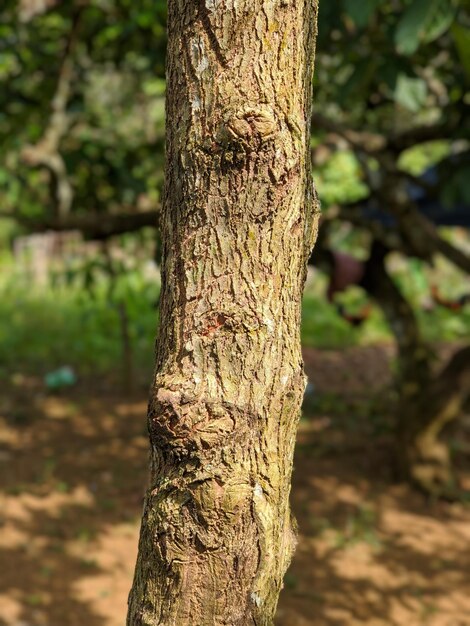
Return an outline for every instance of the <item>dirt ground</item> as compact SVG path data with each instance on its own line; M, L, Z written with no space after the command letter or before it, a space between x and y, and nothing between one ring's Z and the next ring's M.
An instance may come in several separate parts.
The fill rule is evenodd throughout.
M388 407L391 351L385 347L369 347L337 352L305 351L306 366L310 381L298 442L293 480L292 503L299 525L299 542L295 560L286 576L276 626L470 626L470 511L467 502L433 502L394 479ZM91 389L82 382L76 389L56 395L45 394L40 381L17 377L3 390L0 400L0 626L121 626L125 623L126 602L134 565L147 462L146 391L143 386L131 398L120 397L110 385ZM469 481L467 435L460 430L449 434L461 480ZM468 421L458 428L469 428Z

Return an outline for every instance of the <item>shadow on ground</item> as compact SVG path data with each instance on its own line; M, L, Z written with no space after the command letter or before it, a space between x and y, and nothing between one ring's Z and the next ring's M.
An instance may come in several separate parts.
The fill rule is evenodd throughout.
M403 485L394 484L390 468L392 464L387 406L390 352L363 348L340 354L309 351L306 355L307 370L316 387L306 401L295 464L292 499L300 530L299 545L281 597L277 626L347 626L359 624L370 626L470 626L470 603L468 591L469 568L464 549L470 542L470 514L463 503L433 503ZM146 403L145 387L131 398L113 395L109 390L80 388L59 397L45 394L39 382L19 378L7 391L0 404L0 462L2 485L0 508L0 626L120 626L125 622L126 604L136 553L139 521L147 468Z

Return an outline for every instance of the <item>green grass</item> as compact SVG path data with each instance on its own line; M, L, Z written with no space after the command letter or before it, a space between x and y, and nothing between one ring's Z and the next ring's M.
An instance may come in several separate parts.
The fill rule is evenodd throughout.
M121 323L117 305L118 298L125 302L127 311L135 365L150 370L153 357L153 347L157 324L157 313L154 305L158 295L158 286L145 284L142 280L136 283L123 277L120 281L119 295L109 300L105 284L99 285L91 291L72 285L44 289L30 288L20 280L11 280L0 283L0 372L32 374L41 376L64 365L70 366L81 375L101 375L113 372L122 359Z
M11 375L17 373L43 376L47 373L63 366L71 366L79 376L106 375L118 371L122 360L122 345L120 319L117 304L124 301L127 311L135 371L151 372L157 321L156 302L158 298L158 285L143 278L142 272L135 268L119 278L111 298L109 294L109 284L104 277L94 282L93 287L88 289L81 284L64 282L56 287L32 288L24 276L14 274L11 266L0 275L0 374ZM338 315L336 310L324 297L324 278L320 276L308 287L304 298L301 338L305 346L329 349L338 349L355 345L390 340L391 335L380 311L374 308L369 319L360 328L354 328ZM470 307L457 313L438 307L429 312L424 311L420 303L429 286L424 266L412 262L404 265L396 274L399 284L416 307L424 334L431 341L450 341L468 337L470 333ZM364 301L364 295L352 290L342 298L352 311ZM461 278L448 276L446 267L443 273L446 286L458 285Z

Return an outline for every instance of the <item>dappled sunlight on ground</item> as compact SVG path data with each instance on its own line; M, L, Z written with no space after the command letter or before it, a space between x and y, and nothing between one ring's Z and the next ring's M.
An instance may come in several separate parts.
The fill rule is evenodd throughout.
M470 626L469 564L464 550L470 543L470 512L464 503L431 502L406 486L394 483L387 407L390 350L355 348L344 353L307 351L307 371L315 387L306 401L300 429L293 481L292 503L299 523L299 545L281 597L277 626L421 626ZM31 379L13 383L0 402L0 465L2 481L0 496L0 626L120 626L125 622L126 605L136 554L140 516L147 469L146 396L145 386L130 399L110 394L110 390L80 387L58 396L46 395L39 381Z
M10 600L0 608L0 624L19 625L71 626L86 623L91 626L122 624L137 546L138 522L145 482L147 461L147 439L145 429L145 393L135 402L107 396L87 399L78 391L63 397L46 397L39 392L23 398L16 396L0 423L4 488L1 495L0 506L2 520L0 590Z
M354 451L345 450L341 458L310 458L304 447L297 456L293 493L293 501L300 527L299 546L281 599L278 622L279 626L301 626L308 623L317 626L337 626L366 624L372 626L417 626L421 624L436 626L469 626L470 598L468 594L470 567L465 547L470 545L470 514L463 504L431 503L422 496L403 485L393 485L381 479L381 453L365 449L361 455ZM374 463L378 463L375 473L370 471Z

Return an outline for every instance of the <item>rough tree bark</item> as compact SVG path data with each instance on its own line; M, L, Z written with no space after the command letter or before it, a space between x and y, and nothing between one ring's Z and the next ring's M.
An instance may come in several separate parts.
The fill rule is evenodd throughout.
M317 232L318 210L310 174L309 152L311 91L318 0L169 0L169 39L167 73L167 146L166 187L162 218L163 257L160 336L157 343L156 372L148 412L151 447L151 477L144 508L137 566L129 601L128 626L272 625L282 581L296 542L288 501L296 430L305 383L300 348L301 298L307 262Z

